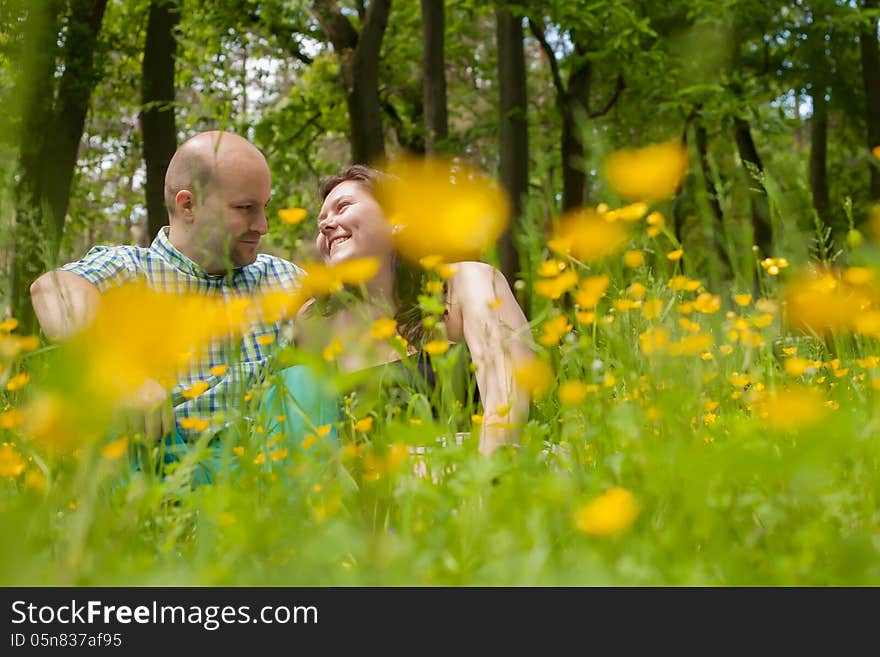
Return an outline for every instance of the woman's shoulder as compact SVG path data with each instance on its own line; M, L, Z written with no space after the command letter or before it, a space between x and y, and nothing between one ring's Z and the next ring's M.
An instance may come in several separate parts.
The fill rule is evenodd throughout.
M495 267L487 263L475 261L464 261L451 264L456 271L449 281L450 302L461 301L470 298L483 298L490 294L496 296L499 286L503 286L509 289L507 281L502 272Z

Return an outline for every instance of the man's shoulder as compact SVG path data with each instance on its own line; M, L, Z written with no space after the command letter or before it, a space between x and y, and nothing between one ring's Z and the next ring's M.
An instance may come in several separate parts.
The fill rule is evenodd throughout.
M283 258L269 254L261 253L254 264L263 274L271 279L274 278L280 281L286 281L295 282L304 274L303 270L295 264Z

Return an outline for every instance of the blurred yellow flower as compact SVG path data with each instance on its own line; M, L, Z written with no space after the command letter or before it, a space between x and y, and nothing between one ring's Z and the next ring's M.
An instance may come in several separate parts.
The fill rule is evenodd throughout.
M766 270L769 275L774 276L778 275L782 269L787 268L789 264L786 258L768 258L763 259L760 263L762 267Z
M47 487L47 482L46 477L42 471L38 469L30 469L26 472L24 481L26 488L27 488L41 494L45 494Z
M628 295L635 299L642 299L646 296L647 288L643 284L636 282L628 287L626 291Z
M658 211L654 211L648 215L646 222L648 225L647 233L649 237L656 237L662 232L665 226L665 217Z
M785 431L808 428L819 423L826 417L827 413L823 404L825 400L819 391L813 388L798 387L765 394L755 405L755 409L759 418L769 427L776 430Z
M528 393L531 398L537 398L546 394L554 381L555 376L551 367L543 361L538 359L533 359L528 364L522 365L516 368L514 372L515 379L520 386Z
M21 411L17 409L12 409L8 411L0 414L0 428L5 429L14 429L21 426L23 418Z
M433 281L427 281L425 285L425 290L430 294L438 294L442 292L445 286L442 281L431 280Z
M558 315L549 319L542 324L542 334L537 341L544 346L549 347L555 346L568 332L572 330L572 326L564 315Z
M880 331L880 321L874 321L875 317L880 320L875 313L879 295L873 284L853 285L840 278L831 270L814 270L802 273L786 288L783 297L787 305L786 319L790 326L801 331L817 333L824 336L834 333L855 330L873 336L875 330Z
M646 319L654 319L658 317L662 308L662 301L658 299L645 300L641 308L642 316Z
M639 342L642 353L646 355L651 355L656 352L663 352L668 348L669 342L669 335L665 328L659 327L653 327L639 335Z
M573 270L566 270L559 275L553 278L542 279L535 282L534 287L535 292L539 295L553 300L558 299L564 294L578 285L578 276Z
M275 339L273 335L269 334L265 334L257 337L256 340L257 344L264 346L268 345L273 343Z
M22 388L29 382L30 378L26 372L22 372L12 377L7 381L6 385L6 389L10 391L14 391L18 390Z
M607 157L604 163L605 176L612 188L622 197L629 200L659 201L673 196L686 175L688 167L688 157L686 148L680 141L671 141L634 149L624 149L616 151Z
M557 254L570 255L583 262L589 264L597 262L620 251L625 245L631 232L625 223L608 221L604 216L590 209L571 210L562 216L552 238L548 242L548 247Z
M440 255L448 262L475 259L502 235L508 224L510 215L510 204L506 194L497 182L460 162L437 158L424 159L405 157L390 162L384 168L386 174L375 185L374 195L381 206L387 219L396 229L393 235L394 244L403 257L415 263L425 256Z
M302 267L306 274L302 282L301 294L306 297L310 297L336 293L342 289L344 285L357 285L371 280L379 270L380 264L378 259L371 257L363 257L344 261L334 266L327 266L321 263L305 263Z
M592 501L576 511L574 517L574 525L578 530L587 534L599 536L609 536L618 534L626 530L633 524L639 513L638 505L630 492L623 488L615 487L610 489Z
M713 345L714 341L712 335L704 333L697 333L697 334L686 337L680 341L669 346L669 353L673 355L696 355L706 351Z
M307 210L300 208L287 208L285 209L280 209L278 212L283 222L289 225L296 225L302 222L306 218L308 214Z
M667 259L671 261L677 261L681 259L683 255L683 249L676 249L671 251L666 254Z
M694 308L699 312L705 314L711 314L720 310L721 302L720 296L707 293L701 293L694 302Z
M566 264L562 261L555 259L544 260L540 265L537 272L539 276L546 277L554 277L559 275L566 268Z
M880 159L880 145L876 146L872 149L872 154L873 154L875 158Z
M372 428L373 424L373 416L367 416L355 422L353 427L355 431L363 433L368 432Z
M752 295L748 293L742 294L735 294L734 299L737 305L741 307L745 307L750 304L752 299Z
M109 443L102 449L101 453L104 458L111 461L119 459L127 453L128 445L128 437L123 437Z
M376 340L386 340L396 333L397 323L394 319L384 317L376 320L372 323L370 334L371 337Z
M228 365L224 364L220 364L209 369L211 375L219 377L224 375L228 369Z
M11 478L17 477L25 470L26 462L12 443L7 442L0 444L0 477Z
M588 391L587 385L580 381L565 381L559 386L558 396L561 403L568 406L573 406L581 403L585 397Z
M587 277L581 280L580 284L580 288L574 295L575 302L584 310L590 310L595 308L600 300L606 293L610 280L607 275L603 274L595 276Z
M0 332L5 333L9 333L17 328L19 323L17 319L13 317L10 317L0 323Z
M628 250L624 252L623 259L626 266L630 268L637 268L643 265L645 261L644 253L639 250Z
M331 362L337 358L344 351L344 345L339 337L335 338L322 349L322 357L326 362Z
M785 372L791 376L797 377L802 375L806 372L810 365L810 361L808 359L797 357L793 357L785 360L784 366Z
M180 393L185 399L194 399L205 393L209 388L208 382L200 381L194 384Z
M610 210L606 211L605 215L608 220L613 221L617 221L634 222L639 220L647 214L648 206L645 202L637 202L618 209Z
M432 340L425 344L423 348L425 352L432 356L438 356L447 352L450 346L448 341L444 340Z
M189 430L197 432L202 432L209 428L211 423L209 419L205 419L197 417L184 417L179 420L180 427L185 430Z

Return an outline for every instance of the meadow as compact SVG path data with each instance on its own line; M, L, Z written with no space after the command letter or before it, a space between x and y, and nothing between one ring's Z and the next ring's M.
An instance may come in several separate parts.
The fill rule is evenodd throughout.
M105 323L81 341L58 347L19 333L14 318L1 324L3 406L0 427L0 583L11 585L269 585L342 586L453 585L688 585L875 585L880 583L880 444L877 440L880 391L880 296L876 280L878 214L853 218L843 250L823 253L821 227L811 234L802 218L784 215L770 194L777 232L791 248L760 256L735 235L722 236L736 266L726 277L707 276L700 242L681 244L668 226L669 200L688 169L688 153L678 144L663 144L606 161L605 175L617 196L555 219L548 235L533 230L520 241L523 262L532 263L515 292L529 299L536 361L516 375L532 396L531 414L516 443L485 458L475 449L483 412L449 391L456 371L467 364L461 349L436 346L431 355L442 382L433 400L418 392L392 399L334 371L334 360L347 346L329 340L321 359L289 347L278 351L279 364L309 363L348 392L339 442L329 440L327 426L300 437L268 433L269 417L249 421L266 385L242 391L242 406L219 417L201 418L202 439L185 459L161 476L148 467L132 468L134 453L158 460L161 446L148 442L116 405L121 391L198 342L194 331L169 332L163 301L133 294L105 308ZM427 281L422 306L426 321L435 323L445 270L441 258L423 260ZM200 460L219 457L225 463L216 482L198 487L189 482ZM312 294L339 293L332 271L313 270ZM387 325L377 324L369 340L396 340ZM465 217L456 229L464 240L475 223ZM207 443L220 425L226 427L214 448ZM169 313L201 313L180 304Z

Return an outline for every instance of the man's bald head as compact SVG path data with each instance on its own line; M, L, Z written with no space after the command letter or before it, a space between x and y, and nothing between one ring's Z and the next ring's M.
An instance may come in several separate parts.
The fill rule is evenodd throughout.
M209 187L216 184L221 173L255 158L265 163L265 159L260 151L247 140L235 134L223 131L206 131L198 134L183 143L177 150L171 160L166 172L164 188L164 200L170 216L175 216L177 209L177 196L180 191L187 190L198 196L202 196Z
M242 137L226 132L212 131L199 134L182 144L173 157L166 172L164 196L168 206L170 229L168 236L173 246L211 274L251 264L257 257L260 238L269 231L265 211L271 195L271 175L265 159L258 149Z

